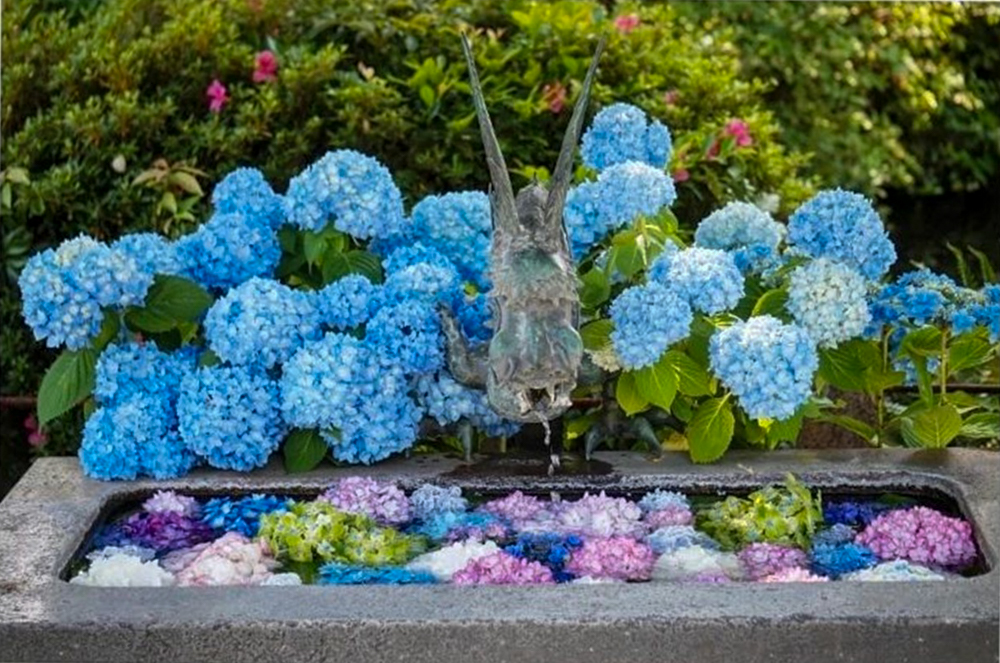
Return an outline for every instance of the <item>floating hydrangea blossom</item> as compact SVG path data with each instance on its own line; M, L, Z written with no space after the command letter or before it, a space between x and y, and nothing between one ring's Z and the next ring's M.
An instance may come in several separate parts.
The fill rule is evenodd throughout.
M679 252L670 258L670 265L662 282L673 290L695 310L710 314L714 314L733 309L744 296L744 278L731 255L721 250L692 247Z
M468 502L462 495L461 487L455 486L444 487L431 484L423 484L411 494L410 499L414 519L423 520L428 518L437 513L450 512L460 513L465 511L469 506Z
M339 480L318 498L328 502L341 511L368 516L382 525L396 525L410 521L410 503L405 493L394 484L363 477L348 477Z
M493 541L484 541L467 540L452 543L437 550L420 555L408 563L406 568L415 571L423 571L431 573L441 582L450 582L455 573L469 565L471 561L500 552L499 546Z
M263 494L253 494L239 498L213 498L204 504L201 515L202 521L216 530L237 532L247 537L254 537L258 534L260 517L264 514L288 510L289 499Z
M608 497L603 491L597 495L586 494L578 500L566 503L555 515L560 531L588 537L635 536L644 533L645 526L641 521L641 511L635 503L623 498Z
M412 528L412 533L419 534L435 541L446 541L473 540L480 541L506 538L510 532L508 526L495 515L482 512L467 512L443 511L433 514L423 519L418 526Z
M140 512L131 515L124 521L108 527L112 531L102 534L103 537L116 537L115 530L119 531L122 540L138 546L153 549L160 553L187 548L210 541L214 538L215 534L209 527L197 519L174 512L152 513Z
M823 519L829 525L845 525L851 527L864 527L881 514L891 509L889 505L871 501L839 500L835 501L825 501L823 505Z
M737 554L746 576L754 581L790 568L805 568L808 564L807 554L800 549L789 546L767 543L752 543Z
M672 147L670 131L657 120L649 121L644 111L634 105L623 103L615 103L598 111L582 138L581 148L584 164L588 167L600 171L614 165L632 161L644 163L662 170L666 166Z
M628 288L617 297L610 308L610 318L614 324L611 339L615 352L624 367L628 369L639 369L654 364L671 345L689 336L693 313L687 303L673 289L655 282L642 285Z
M818 357L814 343L806 331L794 325L787 325L773 317L765 315L738 322L715 333L710 340L710 360L712 369L726 387L736 395L742 407L751 418L783 420L791 417L811 397L813 376L818 367Z
M740 564L735 554L721 552L698 545L692 545L679 548L661 555L655 562L652 572L652 579L669 581L686 580L694 580L701 576L710 575L717 581L723 578L739 579L742 573Z
M797 268L790 274L787 308L797 323L806 330L820 347L834 347L843 341L862 335L871 320L867 300L867 284L863 276L846 265L821 257Z
M820 575L815 575L805 568L795 567L787 567L760 579L760 582L767 583L806 582L828 582L830 578Z
M606 577L631 581L648 580L651 576L656 557L651 548L631 537L614 536L607 538L587 538L579 549L572 552L566 566L566 570L577 576Z
M755 205L744 202L731 202L703 219L695 233L695 245L702 248L723 250L731 253L738 268L744 272L759 272L773 263L779 245L785 233L784 226L774 221L770 214Z
M117 554L104 558L94 559L87 570L76 575L69 581L73 584L97 587L162 587L175 585L174 576L165 570L155 561L145 561L136 556L128 554Z
M174 490L168 490L164 491L157 491L143 503L143 509L149 513L161 513L172 512L189 517L195 517L199 515L200 511L200 507L197 500L191 497L177 494Z
M647 512L643 517L643 521L649 529L658 529L663 527L688 525L692 523L693 519L693 515L690 509L677 505L669 505L655 511Z
M820 545L830 545L835 546L841 544L848 543L853 541L857 533L853 527L842 523L834 523L829 528L821 530L815 533L812 539L812 543L814 547ZM830 520L825 518L827 504L824 504L824 517L829 525Z
M390 566L377 567L343 564L335 562L331 562L322 566L319 571L319 585L389 585L432 584L437 582L437 578L429 572Z
M909 508L890 511L875 518L856 538L856 542L869 548L882 560L902 559L928 566L962 569L972 563L976 557L976 547L973 539L971 524L961 519L948 516L928 507L916 506Z
M531 495L527 495L520 491L515 491L504 497L492 500L481 505L479 509L508 521L517 527L530 521L547 509L547 504L541 499Z
M269 578L277 563L267 552L266 548L261 541L252 541L242 534L231 531L201 548L197 553L183 568L175 573L178 586L220 586L259 585Z
M841 579L849 581L889 582L912 581L945 580L946 576L926 567L911 563L904 560L895 560L881 563L871 568L862 570L847 574Z
M855 543L847 542L838 544L816 543L814 538L814 544L810 552L810 564L812 569L819 574L835 579L845 574L874 566L880 561L871 549Z
M719 546L713 539L689 525L672 525L670 526L660 527L645 537L644 542L657 554L664 554L686 547L696 545L708 549L715 549Z
M572 556L577 553L583 544L581 537L572 534L566 535L555 533L526 533L520 535L514 543L506 547L505 551L517 557L532 560L543 564L552 570L553 576L556 582L567 582L573 578L573 572L567 571L566 566ZM584 566L600 561L594 554L581 562ZM629 564L624 563L618 569L625 569Z
M538 562L516 557L508 553L502 551L474 559L453 575L452 582L459 585L512 585L553 584L555 580L551 570Z

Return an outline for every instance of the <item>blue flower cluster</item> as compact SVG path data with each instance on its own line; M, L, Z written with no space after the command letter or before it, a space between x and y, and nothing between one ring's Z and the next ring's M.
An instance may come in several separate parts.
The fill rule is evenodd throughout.
M462 495L461 487L455 486L443 487L432 484L423 484L414 491L410 497L411 509L415 520L425 520L430 518L435 514L449 512L462 513L468 508L469 503Z
M277 447L287 432L279 407L279 392L277 383L259 369L245 366L214 366L200 368L183 379L177 408L181 434L187 446L214 468L247 471L265 465L269 456Z
M355 274L351 274L338 279L312 295L315 300L313 304L321 323L339 330L346 330L354 328L368 321L381 304L380 289L363 276Z
M419 262L389 274L382 288L382 300L384 304L403 303L414 300L448 303L452 302L462 294L461 282L457 270L449 261L443 258L441 262Z
M474 297L462 296L456 297L452 304L452 311L461 325L463 333L471 343L479 343L487 341L492 337L492 315L488 293L479 293Z
M217 212L224 214L239 213L259 225L276 229L285 222L285 214L283 198L275 193L260 171L252 168L238 168L227 175L217 184L212 194L212 202Z
M836 189L822 191L798 208L789 218L788 231L789 242L798 250L811 257L825 257L842 262L859 271L866 279L877 280L882 277L896 260L895 248L888 237L881 220L869 201L859 194Z
M351 150L338 150L326 154L290 181L285 200L289 221L303 229L317 231L322 229L332 220L336 229L360 239L391 236L403 231L405 220L401 195L388 170L376 159Z
M695 231L695 245L704 248L728 251L732 254L738 268L744 272L758 273L774 264L778 248L784 234L784 227L772 219L771 215L752 204L743 202L731 202L706 217Z
M135 233L125 235L112 244L112 250L118 253L132 258L140 270L147 274L166 274L173 275L180 274L183 270L183 266L177 255L175 245L159 234L153 233Z
M550 568L557 583L568 582L574 578L573 574L565 571L565 565L569 560L573 551L582 547L583 541L581 537L573 534L565 535L557 533L524 533L519 535L515 542L505 547L505 551L516 557L544 564Z
M376 350L383 366L389 369L397 368L408 376L437 370L445 365L444 340L437 311L431 303L419 300L408 300L381 309L371 319L367 326L365 340Z
M680 247L672 241L669 240L664 243L662 250L653 261L647 270L647 280L662 283L667 283L668 273L674 259L680 251Z
M1000 286L989 285L979 292L959 286L949 277L923 268L902 274L895 282L884 286L870 299L871 324L867 331L871 335L878 335L885 325L893 328L894 340L898 341L908 329L928 324L951 324L955 333L964 333L980 326L990 329L992 338L996 340L1000 325L997 320L1000 309L996 300Z
M631 369L638 369L654 364L671 345L689 336L693 316L690 306L674 290L656 282L643 285L630 287L622 292L610 306L610 317L614 325L611 338L614 349L624 367Z
M254 277L271 277L280 259L281 251L277 236L273 229L246 215L237 213L216 213L194 232L179 239L175 244L178 257L184 267L183 274L209 289L226 290Z
M838 544L828 544L824 543L814 544L810 553L810 564L814 572L837 580L844 574L875 566L880 560L870 548L851 542Z
M465 538L464 534L473 531L483 532L492 529L502 533L507 531L506 525L494 514L479 512L440 511L431 514L423 519L408 531L424 536L433 541L439 542L454 538Z
M862 335L871 320L867 299L867 283L863 276L849 266L824 258L819 258L794 269L790 276L786 308L798 324L803 327L820 347L834 347L843 341Z
M782 420L790 418L810 397L813 376L818 367L818 358L814 344L807 332L797 326L784 324L778 319L765 315L738 322L715 333L710 340L710 364L716 375L738 398L741 406L751 418Z
M601 171L611 166L629 161L641 162L662 170L669 160L672 147L672 140L668 128L654 119L651 123L642 110L630 104L615 103L599 111L582 137L581 150L584 163L587 167Z
M505 436L515 434L521 424L501 418L489 405L486 394L483 390L470 388L457 382L445 369L420 376L415 383L418 402L426 414L443 426L465 419L475 427L493 436Z
M433 584L438 581L433 574L427 571L410 570L403 567L375 567L359 565L351 565L334 562L330 562L320 567L318 584L325 585L394 585L417 584Z
M180 391L181 380L195 368L194 354L191 350L168 353L162 352L152 343L132 343L110 344L100 355L96 365L94 394L101 405L116 405L138 395L149 396L162 400L167 407L173 408Z
M657 489L644 495L638 503L639 508L644 513L659 511L669 508L690 509L690 503L686 496L679 493Z
M871 501L858 501L846 500L844 501L829 501L823 503L823 513L824 521L829 525L843 524L852 527L865 527L880 514L890 509L889 505Z
M412 232L446 257L455 265L463 279L483 288L489 288L487 273L489 256L491 225L491 210L488 196L481 192L471 191L449 193L442 196L427 196L414 206L411 212Z
M84 348L100 330L104 308L120 309L126 306L141 304L152 281L152 274L143 271L132 257L85 236L63 242L56 250L49 249L31 257L20 274L18 282L22 298L22 314L37 340L44 339L48 347L65 346L72 350Z
M670 264L663 282L668 285L695 310L710 314L715 314L735 308L744 295L744 279L731 254L720 250L692 247L679 252L670 258Z
M239 498L212 498L201 506L201 520L215 530L239 532L250 539L257 535L262 515L275 512L283 512L288 509L289 499L263 494L253 494Z
M857 531L852 527L843 523L834 523L828 527L817 532L813 537L813 545L823 544L832 545L836 545L854 541Z
M231 290L213 304L206 315L204 323L205 336L211 348L222 361L238 365L254 364L266 368L271 368L288 360L293 353L307 341L319 338L321 331L320 316L311 297L306 293L269 279L251 278Z
M414 242L395 248L381 261L385 274L392 275L409 267L423 263L428 263L441 266L453 266L450 259L437 248L425 244L419 241Z
M718 549L718 543L706 534L689 525L673 525L656 529L645 538L646 544L656 553L660 555L673 552L682 548L697 546L710 550Z
M81 466L88 476L103 480L132 479L144 474L158 479L178 477L189 471L196 462L195 456L188 450L178 434L175 414L163 400L153 395L137 394L114 405L103 406L94 411L85 423L79 455Z
M579 258L607 233L633 221L638 215L651 216L670 206L677 197L672 179L662 170L633 160L612 166L601 172L596 181L582 183L568 192L564 217L574 253Z

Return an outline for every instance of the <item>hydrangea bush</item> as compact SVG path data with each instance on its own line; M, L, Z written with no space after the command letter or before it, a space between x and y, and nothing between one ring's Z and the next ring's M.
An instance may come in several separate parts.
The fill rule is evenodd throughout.
M344 463L373 463L425 441L469 452L477 439L514 434L519 426L495 415L482 392L459 384L447 370L440 310L450 310L474 343L490 339L489 198L481 190L433 194L407 205L390 172L375 156L336 149L301 171L279 195L258 170L241 167L224 178L211 194L215 210L203 225L174 241L148 234L124 237L109 245L83 235L30 258L20 277L25 322L46 345L66 348L41 385L38 419L43 425L82 402L88 413L79 459L87 475L103 479L179 476L198 464L244 471L263 466L282 443L288 469L310 469L327 456ZM752 201L734 201L707 215L690 234L669 209L678 197L669 171L673 138L667 127L635 106L617 102L599 111L582 137L580 178L568 193L565 220L580 273L581 331L589 362L576 395L595 399L598 406L568 414L567 441L583 440L587 455L605 440L659 447L678 436L695 462L715 461L735 441L767 448L794 442L807 416L840 423L877 444L891 439L918 446L944 446L958 437L988 437L999 428L996 402L957 398L946 389L952 376L976 370L996 356L1000 285L971 290L923 269L886 281L896 252L873 205L860 194L824 190L792 212L785 226ZM825 394L829 387L864 391L878 403L877 427L841 416ZM425 523L438 539L497 527L481 517ZM884 393L911 378L919 387L920 401L893 417ZM686 526L690 512L677 504L648 517L655 527ZM586 515L569 511L551 517L587 528ZM755 149L741 124L736 147ZM630 417L623 429L618 410Z

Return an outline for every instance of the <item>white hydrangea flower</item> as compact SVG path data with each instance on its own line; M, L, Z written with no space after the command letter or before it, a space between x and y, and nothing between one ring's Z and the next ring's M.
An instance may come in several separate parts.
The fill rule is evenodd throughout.
M88 570L82 572L69 581L74 584L97 587L161 587L175 585L175 577L165 570L155 561L143 561L140 557L130 554L119 553L95 559Z
M652 580L673 581L691 579L700 575L722 574L732 579L738 579L741 575L741 569L739 561L735 554L721 552L709 549L699 545L693 545L677 549L660 556L657 560L653 570Z
M434 575L439 581L450 582L454 574L463 568L471 561L499 552L500 548L495 542L489 541L482 543L472 540L457 542L438 550L420 555L411 561L406 568L413 571L425 571Z
M819 258L794 270L791 274L787 308L795 319L810 335L820 347L833 347L841 342L862 335L871 318L866 299L867 285L865 278L858 272L844 264L825 258Z

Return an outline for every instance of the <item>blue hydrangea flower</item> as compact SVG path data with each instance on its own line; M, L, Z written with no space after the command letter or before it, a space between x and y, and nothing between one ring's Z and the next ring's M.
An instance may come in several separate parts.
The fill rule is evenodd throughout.
M211 348L221 360L237 365L254 364L268 368L284 362L306 341L319 338L321 331L320 317L312 299L304 292L292 289L276 281L258 278L251 279L233 288L207 311L204 323L205 336Z
M843 523L835 523L827 528L819 531L812 537L812 543L814 546L822 544L831 545L836 545L853 541L857 533L855 529Z
M956 316L970 314L976 317L978 322L984 295L973 290L959 286L948 276L934 273L925 268L904 273L893 283L885 285L874 295L869 303L871 323L866 333L876 337L884 325L895 327L900 338L904 335L903 328L921 326L927 324L946 324L955 321ZM989 324L984 319L980 324Z
M788 231L789 243L806 255L813 257L826 257L842 262L855 269L870 280L879 280L897 259L895 249L884 229L882 222L869 200L859 194L836 189L822 191L798 208L789 218Z
M401 567L374 567L330 562L320 567L318 583L322 585L373 585L435 584L437 580L433 574L427 571L416 571Z
M792 416L810 398L813 376L818 367L818 358L814 343L806 331L795 325L787 325L770 316L761 316L742 321L715 333L710 340L710 361L712 369L726 387L736 395L742 407L752 419L784 420Z
M277 448L288 430L281 417L278 384L261 371L243 366L226 367L218 365L200 368L183 379L178 404L178 413L181 435L186 445L214 468L247 471L265 465L271 453Z
M630 161L612 166L603 171L595 182L585 182L574 188L568 193L564 216L574 253L579 258L607 233L633 221L639 216L653 216L672 204L677 197L672 179L662 170L634 161Z
M614 349L623 366L629 369L638 369L654 364L671 345L689 336L693 316L690 306L669 287L653 282L625 289L615 300L610 308L610 317L614 325L611 338Z
M504 538L509 532L508 527L494 514L479 512L469 512L441 511L430 515L408 529L412 533L422 535L433 541L460 540L471 538L478 540Z
M212 202L217 212L225 214L238 213L261 225L275 229L281 226L285 219L283 198L276 194L259 170L252 168L238 168L227 175L217 184L212 194Z
M101 405L115 405L131 398L137 394L153 396L163 400L168 406L173 407L179 394L181 380L195 368L194 354L190 350L167 353L158 350L154 343L134 343L111 344L101 353L96 364L94 394Z
M982 290L980 294L984 302L971 305L969 309L970 313L976 318L977 324L988 329L991 342L996 343L1000 340L1000 284L987 284Z
M414 491L410 497L412 512L415 520L425 520L438 513L451 512L460 513L465 511L469 506L468 502L462 495L461 487L455 486L442 487L432 484L423 484Z
M99 407L87 419L79 452L79 459L85 474L93 478L106 480L121 479L134 479L142 474L158 479L174 478L185 474L195 465L195 456L188 451L178 435L176 417L164 400L151 395L137 394L112 406Z
M366 328L366 340L377 352L384 366L398 367L407 375L434 371L444 366L444 338L441 332L440 319L433 305L428 302L413 300L382 308L372 318Z
M375 384L376 394L367 400L354 402L358 410L342 429L322 431L322 436L329 446L334 459L340 462L369 464L379 461L411 447L417 439L422 412L405 390L405 381L399 369L384 370L385 375L381 375Z
M810 564L813 571L817 573L834 579L851 572L875 566L880 561L873 551L867 547L851 542L836 545L823 543L814 545L810 553Z
M417 264L426 263L441 265L451 265L451 260L436 248L418 241L394 249L383 259L382 264L385 274L390 275Z
M582 538L574 534L567 535L556 533L526 533L518 536L517 540L503 549L515 557L526 559L540 563L550 568L557 583L570 581L575 577L565 570L565 565L569 560L574 550L579 549L583 544Z
M843 501L824 502L823 507L824 521L829 525L841 524L853 527L862 527L866 526L879 515L890 509L888 505L870 500L866 501L842 500Z
M452 304L452 310L462 328L463 333L471 343L485 342L491 339L493 331L492 326L492 314L488 293L480 293L473 297L462 295L456 297Z
M354 328L368 321L381 305L380 288L361 275L352 274L343 277L329 284L319 291L311 295L314 299L313 305L317 312L321 323L339 330L346 330Z
M421 262L401 269L388 275L382 289L383 303L400 303L420 299L431 302L451 302L461 295L462 291L460 278L456 269L450 262Z
M20 274L18 283L22 298L22 314L37 340L45 340L47 347L65 346L72 350L83 348L99 333L103 317L103 307L119 308L141 304L152 281L152 274L142 270L132 257L85 236L62 242L56 250L49 249L31 257Z
M457 268L463 279L483 288L489 288L487 273L489 259L490 235L492 231L490 202L487 194L476 191L450 193L440 196L427 196L414 206L411 215L414 233L450 260Z
M134 233L125 235L112 244L112 250L118 253L132 258L140 270L147 274L167 274L172 275L179 274L182 270L182 265L178 259L175 246L164 237L156 233Z
M681 250L675 242L667 240L664 244L663 249L650 265L647 271L647 280L662 283L667 283L667 275L674 259Z
M731 254L718 250L693 247L684 250L669 258L670 264L665 277L661 282L668 285L695 310L710 314L715 314L732 309L739 303L744 294L744 279Z
M611 166L629 161L641 162L662 170L668 162L672 146L671 136L667 127L655 120L650 123L642 110L630 104L617 103L602 109L595 117L582 138L581 150L584 163L590 168L601 171Z
M218 531L236 531L249 538L256 537L259 528L261 515L274 512L285 512L289 504L289 499L263 494L253 494L239 498L226 497L209 499L201 508L201 518L203 522Z
M480 389L474 389L458 383L448 372L443 369L436 372L423 375L416 380L415 386L418 403L429 416L442 426L447 426L464 418L477 428L492 436L514 435L520 427L518 423L501 418L490 406L485 392Z
M639 508L645 513L659 511L668 508L675 508L690 509L690 503L686 497L680 493L658 489L644 495L638 503Z
M790 274L787 308L797 323L806 330L820 347L834 347L843 341L862 335L871 320L867 299L867 282L861 274L846 265L821 257L797 268Z
M194 232L179 239L175 244L178 257L184 267L184 274L207 288L226 290L253 277L271 277L282 255L277 236L273 229L242 214L225 214L217 213Z
M405 220L401 195L388 170L376 159L351 150L329 152L290 181L285 200L289 221L303 229L317 231L322 229L332 220L336 229L360 239L391 236L403 231Z
M711 214L700 223L695 233L695 245L703 248L723 250L731 253L739 269L744 272L758 273L772 265L785 230L782 225L774 221L771 215L753 204L742 202L731 202Z
M688 525L673 525L660 528L647 535L644 541L655 553L662 555L673 552L685 547L698 546L707 550L717 550L719 546L714 539Z

